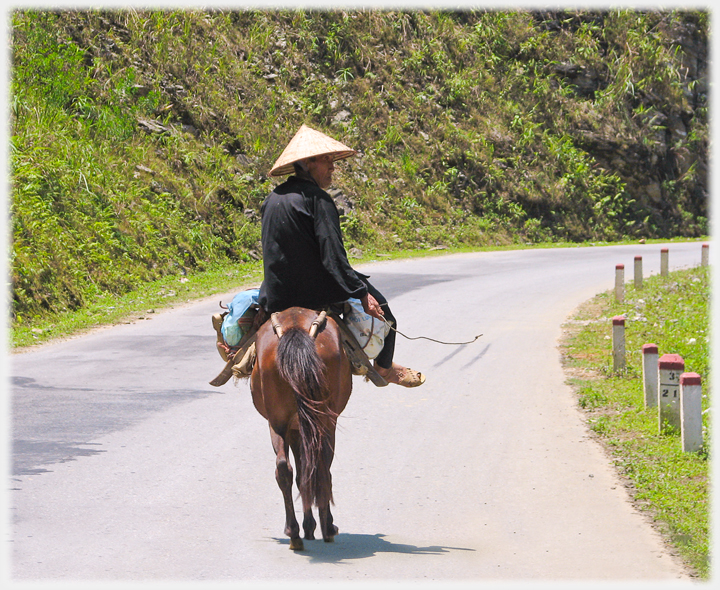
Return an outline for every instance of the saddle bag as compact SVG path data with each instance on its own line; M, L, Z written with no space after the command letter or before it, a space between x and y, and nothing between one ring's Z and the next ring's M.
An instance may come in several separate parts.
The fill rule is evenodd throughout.
M237 346L242 339L250 330L252 326L259 307L259 289L250 289L237 294L227 306L228 311L224 316L221 327L221 331L225 344L231 348Z
M374 359L378 356L384 345L384 340L390 329L388 324L370 315L364 311L361 301L358 299L351 298L344 303L343 318L349 330L351 331L360 347L369 359Z

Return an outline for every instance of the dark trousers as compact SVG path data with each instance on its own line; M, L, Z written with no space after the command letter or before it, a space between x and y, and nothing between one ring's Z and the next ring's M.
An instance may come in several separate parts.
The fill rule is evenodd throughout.
M382 368L387 369L391 367L393 361L395 346L396 334L395 330L390 330L385 338L383 347L381 351L375 359L376 364ZM390 309L386 299L362 274L358 273L359 277L366 285L370 294L377 300L384 312L385 319L389 321L393 327L396 327L396 320Z

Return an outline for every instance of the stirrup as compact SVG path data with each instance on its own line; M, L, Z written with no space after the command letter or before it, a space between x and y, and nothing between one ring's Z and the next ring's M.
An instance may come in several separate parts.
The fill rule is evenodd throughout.
M230 355L228 355L226 364L222 371L209 383L212 385L218 387L226 383L233 375L233 367L237 364L242 361L248 350L254 343L257 335L256 330L255 332L248 332L239 343L236 351Z
M342 344L351 365L351 370L353 375L362 375L376 386L381 387L387 386L388 382L377 372L372 362L358 343L355 337L348 327L343 319L335 312L331 310L328 313L335 321L340 331Z
M232 366L232 374L236 379L249 377L252 373L253 368L256 360L256 348L255 341L253 341L241 359L237 363Z

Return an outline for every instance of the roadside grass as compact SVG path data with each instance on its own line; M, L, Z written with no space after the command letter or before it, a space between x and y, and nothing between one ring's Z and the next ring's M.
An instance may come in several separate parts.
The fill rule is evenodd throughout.
M25 348L84 333L96 327L129 322L146 317L161 310L237 289L251 288L260 284L262 275L262 264L257 262L238 265L218 265L201 272L167 276L159 280L142 285L132 292L120 296L104 293L81 309L62 313L49 313L22 324L11 325L8 346L17 352Z
M635 505L650 516L658 530L697 577L707 580L710 576L709 532L710 522L711 379L709 346L710 267L697 267L645 279L642 288L636 289L632 283L627 283L623 303L616 302L614 291L604 292L582 305L565 325L561 349L569 383L576 391L579 406L583 409L590 429L594 432L623 478ZM703 448L697 453L683 453L679 435L659 431L657 408L645 408L642 375L642 344L658 344L659 354L676 353L684 359L686 372L700 373L703 390ZM626 369L614 372L612 361L612 317L621 315L626 319Z

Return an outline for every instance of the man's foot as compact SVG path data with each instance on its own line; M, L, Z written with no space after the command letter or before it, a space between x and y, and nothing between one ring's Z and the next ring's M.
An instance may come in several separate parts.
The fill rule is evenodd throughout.
M399 365L394 362L390 368L383 368L375 364L376 371L389 383L394 383L406 387L416 387L422 385L425 381L425 377L422 373Z
M222 325L224 317L223 314L215 313L212 317L212 325L217 335L216 343L216 347L221 357L224 361L228 361L227 349L222 332Z
M212 314L212 325L217 334L218 338L222 338L222 324L224 319L223 315L219 313Z

